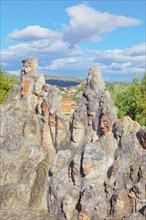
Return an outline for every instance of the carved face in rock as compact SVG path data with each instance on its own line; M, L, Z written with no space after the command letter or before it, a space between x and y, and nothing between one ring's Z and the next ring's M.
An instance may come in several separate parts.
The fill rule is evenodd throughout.
M26 74L29 74L32 70L33 72L33 65L32 64L27 62L28 63L25 63L23 68Z
M89 162L84 162L83 167L83 171L84 175L87 175L91 173L92 168L92 164L88 163Z
M78 143L82 140L84 133L84 126L81 122L77 121L74 119L73 122L73 126L72 139L74 143Z
M48 86L46 84L42 86L42 90L46 92L47 94L48 90Z
M67 129L64 123L59 119L57 119L57 134L56 139L57 137L57 143L60 144L62 140L66 137L66 129Z
M109 133L110 132L112 127L112 123L110 119L107 115L102 115L100 119L100 124L101 134L105 135Z
M88 76L86 80L86 86L90 85L90 83L91 79L95 76L97 72L97 68L90 68L88 72Z
M92 126L93 122L93 117L94 116L90 115L88 117L88 125L91 126Z
M23 69L22 69L25 73L26 74L34 75L36 71L37 65L37 60L32 58L27 58L29 59L22 60L23 64Z
M42 109L42 115L44 116L48 116L49 114L49 109L48 105L46 101L43 101L41 105Z

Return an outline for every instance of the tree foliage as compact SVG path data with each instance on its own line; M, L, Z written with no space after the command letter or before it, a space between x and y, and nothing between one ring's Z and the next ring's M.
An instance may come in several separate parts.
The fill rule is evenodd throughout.
M131 84L127 84L115 85L111 88L109 90L111 93L112 98L115 104L118 108L118 117L121 118L127 115L131 117L133 120L137 121L142 125L146 125L146 72L143 78L143 79L134 78L132 83Z
M15 76L6 75L6 74L2 69L1 67L0 70L0 104L1 104L5 101L7 97L9 92L14 86L15 85L17 84L17 81Z

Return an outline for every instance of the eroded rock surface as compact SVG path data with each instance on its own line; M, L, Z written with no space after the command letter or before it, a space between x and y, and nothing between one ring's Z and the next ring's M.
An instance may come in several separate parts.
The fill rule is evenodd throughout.
M61 112L61 108L59 91L56 87L46 84L43 75L37 74L36 69L38 64L36 59L28 58L23 61L23 67L21 71L21 87L15 87L10 93L5 104L1 106L1 128L0 141L1 155L0 159L1 165L1 182L1 207L3 219L23 219L28 220L33 218L37 219L80 220L137 220L145 219L146 215L146 194L145 190L146 176L146 129L127 116L119 120L117 118L117 111L111 99L109 92L105 89L105 85L99 70L93 67L89 71L84 91L78 95L78 103L71 122L66 119Z
M128 117L118 120L117 117L117 111L110 97L109 92L105 90L105 86L99 70L92 68L89 72L84 92L78 95L79 102L73 116L71 127L71 136L70 140L62 150L58 151L55 159L50 168L48 203L49 211L55 214L60 219L64 219L73 220L77 219L82 220L97 220L109 219L114 220L126 218L130 219L133 215L133 219L137 219L137 215L140 219L145 219L145 207L146 203L145 196L145 172L146 166L145 161L146 157L144 149L144 132L138 123L133 121Z

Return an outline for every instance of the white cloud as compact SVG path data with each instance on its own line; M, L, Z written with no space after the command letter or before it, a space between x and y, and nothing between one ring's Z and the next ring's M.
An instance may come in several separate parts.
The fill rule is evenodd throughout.
M85 73L87 74L88 69L91 67L96 67L100 68L101 72L104 74L113 74L120 75L127 74L125 75L131 74L131 76L136 73L137 74L143 74L145 71L145 54L143 49L142 51L142 48L146 45L144 44L140 44L134 46L130 48L122 49L107 50L103 51L97 50L99 51L93 51L92 49L93 56L90 58L80 57L66 58L62 58L51 61L49 65L45 66L47 70L56 71L64 71L75 70L76 72ZM141 54L140 53L140 47L141 49Z
M21 30L15 30L11 33L8 36L7 40L27 41L42 40L50 41L57 40L61 40L61 38L65 41L69 42L72 46L81 41L83 41L98 42L102 40L102 35L108 32L114 31L115 30L120 27L126 27L138 25L142 22L141 21L137 19L131 18L124 16L114 15L107 12L102 13L104 12L97 11L94 9L85 4L81 4L66 9L67 14L70 18L70 24L68 25L63 25L63 30L59 32L50 30L51 29L40 27L39 25L33 26L28 26L25 28Z
M37 57L39 64L39 70L45 71L41 73L55 73L60 72L68 74L76 72L83 75L77 75L80 76L85 77L90 67L99 67L104 74L122 74L120 75L131 73L144 73L145 66L145 55L146 47L144 43L132 46L131 48L122 49L98 50L94 50L84 49L84 51L76 44L81 41L94 42L98 42L102 40L102 35L115 30L120 27L126 27L138 25L142 22L137 19L112 14L99 12L85 4L79 4L81 5L74 6L67 9L67 12L70 18L70 22L69 25L64 25L62 31L58 32L38 26L29 26L21 30L16 30L8 35L8 40L24 41L24 43L20 43L2 50L1 56L1 60L7 69L6 70L10 72L15 71L22 68L21 60L27 57ZM86 58L90 56L90 58Z
M95 61L96 62L102 64L104 64L104 71L106 72L122 74L125 73L139 73L143 74L145 71L146 66L145 65L146 56L145 55L145 47L146 47L145 43L141 44L132 46L134 47L123 49L124 50L120 49L109 50L99 51L101 50L96 51L92 50L92 52L95 56L96 54Z
M50 41L46 39L45 40L35 41L30 44L18 44L10 47L2 51L1 56L2 63L7 67L7 71L11 72L22 68L21 60L26 57L37 57L39 64L39 70L42 70L44 73L49 72L53 73L61 72L69 74L71 72L69 71L81 73L85 77L90 67L96 67L100 68L103 74L122 74L120 75L131 73L138 73L143 74L145 71L145 50L146 44L144 43L132 46L131 48L119 49L120 48L115 49L105 50L92 50L86 49L83 55L83 51L77 46L70 48L67 43L59 39L55 41ZM91 54L91 58L86 58L86 52Z
M28 26L25 28L21 30L14 30L13 32L8 35L8 39L7 39L8 41L11 40L25 41L29 41L43 39L57 39L61 37L60 33L50 30L46 28L43 28L38 25L36 26Z
M47 65L47 69L50 70L81 70L90 68L92 63L93 58L88 58L88 59L84 57L74 57L70 58L63 58L57 59L53 61L52 62L48 67Z
M87 50L87 51L96 55L96 60L100 61L98 62L106 61L107 63L111 63L116 61L118 63L129 62L133 62L144 64L145 62L145 57L146 45L145 43L141 43L143 44L135 45L130 48L121 49L105 50Z
M141 43L143 44L135 45L131 48L129 49L125 49L125 53L131 55L131 56L138 55L136 56L143 54L145 54L146 52L146 43Z
M65 26L64 25L63 35L63 39L70 42L73 45L81 41L90 41L97 42L101 41L101 35L108 32L115 30L120 27L126 27L138 25L142 22L141 21L137 19L131 18L124 16L114 15L107 12L102 13L84 4L80 4L69 8L66 10L70 18L70 24Z
M17 63L26 57L37 57L37 58L42 65L45 65L45 63L49 63L53 60L59 59L60 58L76 56L83 56L83 53L81 49L77 46L76 46L73 48L69 48L67 43L59 39L55 40L49 40L45 39L43 40L33 41L32 43L28 44L29 43L18 44L11 46L6 49L3 49L1 53L1 61L4 65L5 66L9 66L7 67L13 66L14 69Z
M75 74L78 73L77 77L85 77L90 67L96 67L100 68L101 72L110 76L113 74L124 76L123 74L127 75L127 79L130 73L132 78L132 74L144 74L145 70L145 43L134 46L130 48L123 49L103 50L105 51L97 50L86 50L91 54L92 54L90 58L86 58L86 51L84 55L79 47L72 48L68 48L67 44L61 41L57 41L50 44L50 42L46 40L45 41L41 40L42 41L36 41L31 44L20 44L10 47L2 52L2 61L7 67L7 71L12 72L22 67L21 60L26 57L36 57L37 53L37 58L39 62L39 69L44 74L48 73L55 74L62 73L68 75L71 73ZM41 49L40 45L44 45Z

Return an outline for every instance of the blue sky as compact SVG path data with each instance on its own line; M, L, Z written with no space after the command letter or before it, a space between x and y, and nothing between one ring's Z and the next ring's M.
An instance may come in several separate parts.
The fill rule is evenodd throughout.
M53 1L33 0L25 1L1 0L1 62L5 71L11 74L15 74L19 75L22 65L21 60L27 57L37 57L39 65L38 72L45 74L71 76L81 77L85 78L90 67L99 67L104 79L110 81L131 81L134 76L139 77L143 76L146 66L145 51L146 53L145 34L146 30L145 28L146 2L142 0L124 0L120 1L116 0L112 1L111 0L81 1L72 1L68 0L60 1Z

